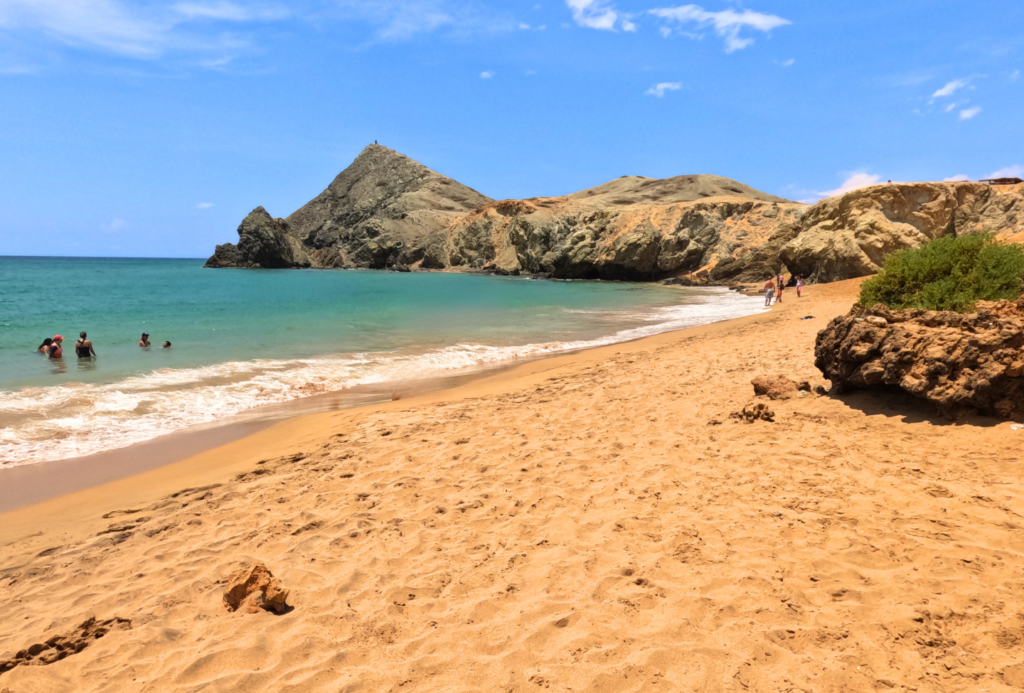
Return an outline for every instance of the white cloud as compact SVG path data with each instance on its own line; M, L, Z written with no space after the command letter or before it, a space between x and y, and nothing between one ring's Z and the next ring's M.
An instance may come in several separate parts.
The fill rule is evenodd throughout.
M485 71L480 73L480 78L485 79L489 79L493 77L494 73L489 71Z
M665 82L663 83L659 83L653 86L645 92L645 95L651 95L661 99L667 91L673 91L681 89L683 83L679 82Z
M693 23L700 27L712 26L716 34L725 39L727 54L745 48L755 41L751 38L742 38L738 35L742 29L748 28L767 33L776 28L791 24L791 21L774 15L765 14L746 9L739 12L732 9L715 12L710 12L697 5L689 4L679 7L652 9L649 13L664 20L677 23L681 25Z
M945 112L950 112L956 108L959 104L956 102L952 102L945 107Z
M948 97L952 95L957 91L967 86L968 80L958 79L949 82L944 86L933 93L932 98Z
M572 13L573 19L579 26L601 30L614 30L615 25L619 18L619 14L604 0L565 0Z
M948 178L942 179L946 182L965 182L970 180L969 177L963 174L959 174Z
M198 209L207 209L211 208L215 205L214 204L209 202L200 202L197 206Z
M277 19L287 15L286 11L274 8L253 10L226 1L210 2L181 2L175 5L131 4L123 0L0 0L0 28L10 31L20 30L74 47L101 51L138 59L154 59L172 50L204 51L239 47L238 39L205 36L189 30L188 24L200 21L240 22Z
M983 111L981 107L973 107L967 109L961 110L959 116L961 120L968 120L972 119Z
M621 26L623 31L630 32L637 32L637 25L628 19L624 17L621 21Z
M1016 165L1003 168L992 173L987 178L992 179L1008 177L1013 178L1024 178L1024 166Z
M518 28L522 30L528 30L532 27L527 23L521 22L518 24Z
M124 228L127 222L119 218L114 218L108 223L104 223L100 225L100 228L106 231L111 232L115 232L120 230Z
M1009 75L1009 80L1012 81L1016 81L1019 79L1020 75L1020 70L1016 70Z
M792 58L784 61L780 61L776 60L775 63L783 67L792 67L795 63L795 59Z
M881 182L880 176L863 172L852 172L843 174L847 177L837 189L826 191L808 191L810 194L804 199L800 199L799 201L806 204L815 204L820 200L825 198L843 195L852 191L862 188L878 184Z

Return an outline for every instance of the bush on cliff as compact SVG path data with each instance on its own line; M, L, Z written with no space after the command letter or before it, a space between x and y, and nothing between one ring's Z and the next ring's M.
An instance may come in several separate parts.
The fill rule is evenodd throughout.
M915 250L899 251L888 256L880 273L862 285L858 303L865 308L881 303L892 309L913 308L931 310L973 311L977 300L1017 299L1021 294L1024 271L1024 250L1020 245L999 243L991 234L972 234L956 237L948 236L935 239Z

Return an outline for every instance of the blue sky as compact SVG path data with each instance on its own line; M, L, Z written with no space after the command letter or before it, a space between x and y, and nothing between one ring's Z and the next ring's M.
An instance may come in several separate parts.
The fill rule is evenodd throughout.
M774 194L804 201L877 180L937 180L1024 172L1024 4L1017 0L887 0L774 0L673 3L668 0L553 0L494 3L483 0L300 0L296 2L225 0L0 0L0 254L206 257L217 243L235 240L238 222L257 204L284 217L320 191L374 139L495 198L566 194L626 174L659 177L706 172L727 176Z

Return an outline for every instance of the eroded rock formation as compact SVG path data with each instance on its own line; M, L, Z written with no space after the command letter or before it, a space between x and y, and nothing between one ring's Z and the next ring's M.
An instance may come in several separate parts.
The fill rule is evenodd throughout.
M892 311L880 305L869 309L856 307L848 314L835 319L816 337L815 364L833 385L833 392L898 387L937 406L940 412L952 420L973 413L1024 420L1024 301L1023 297L1017 301L979 302L977 312L969 314L916 310Z
M494 201L383 146L371 145L318 196L285 219L275 219L259 206L238 226L239 243L218 245L208 267L430 269L545 274L553 277L637 280L680 279L694 283L755 282L786 269L813 284L874 274L892 251L915 248L938 236L989 231L1014 239L1024 239L1024 186L992 186L975 183L916 183L873 186L822 201L811 207L768 195L736 181L716 176L698 175L661 179L627 176L567 196Z
M745 255L765 245L782 224L795 222L803 206L760 192L730 179L701 175L659 179L630 176L564 197L506 200L488 204L451 224L440 249L441 261L450 268L493 270L502 273L543 273L554 277L653 280L706 270Z
M788 270L812 282L822 283L870 275L878 271L887 255L894 251L917 248L932 239L951 234L958 235L988 231L1002 235L1024 233L1024 199L1019 186L992 186L976 183L956 182L952 183L917 183L878 185L823 200L806 211L802 217L799 232L781 248L780 255Z

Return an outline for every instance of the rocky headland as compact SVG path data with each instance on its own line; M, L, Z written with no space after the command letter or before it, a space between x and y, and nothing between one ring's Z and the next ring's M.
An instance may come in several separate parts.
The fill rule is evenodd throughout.
M241 221L238 244L219 244L207 267L421 269L531 274L561 278L677 281L720 284L760 280L785 268L815 284L875 274L889 252L916 248L937 236L990 231L1015 241L1024 235L1024 186L994 186L964 182L877 185L807 205L772 196L730 179L706 174L657 179L629 175L567 196L495 201L386 147L371 144L321 194L285 219L274 218L260 206Z

